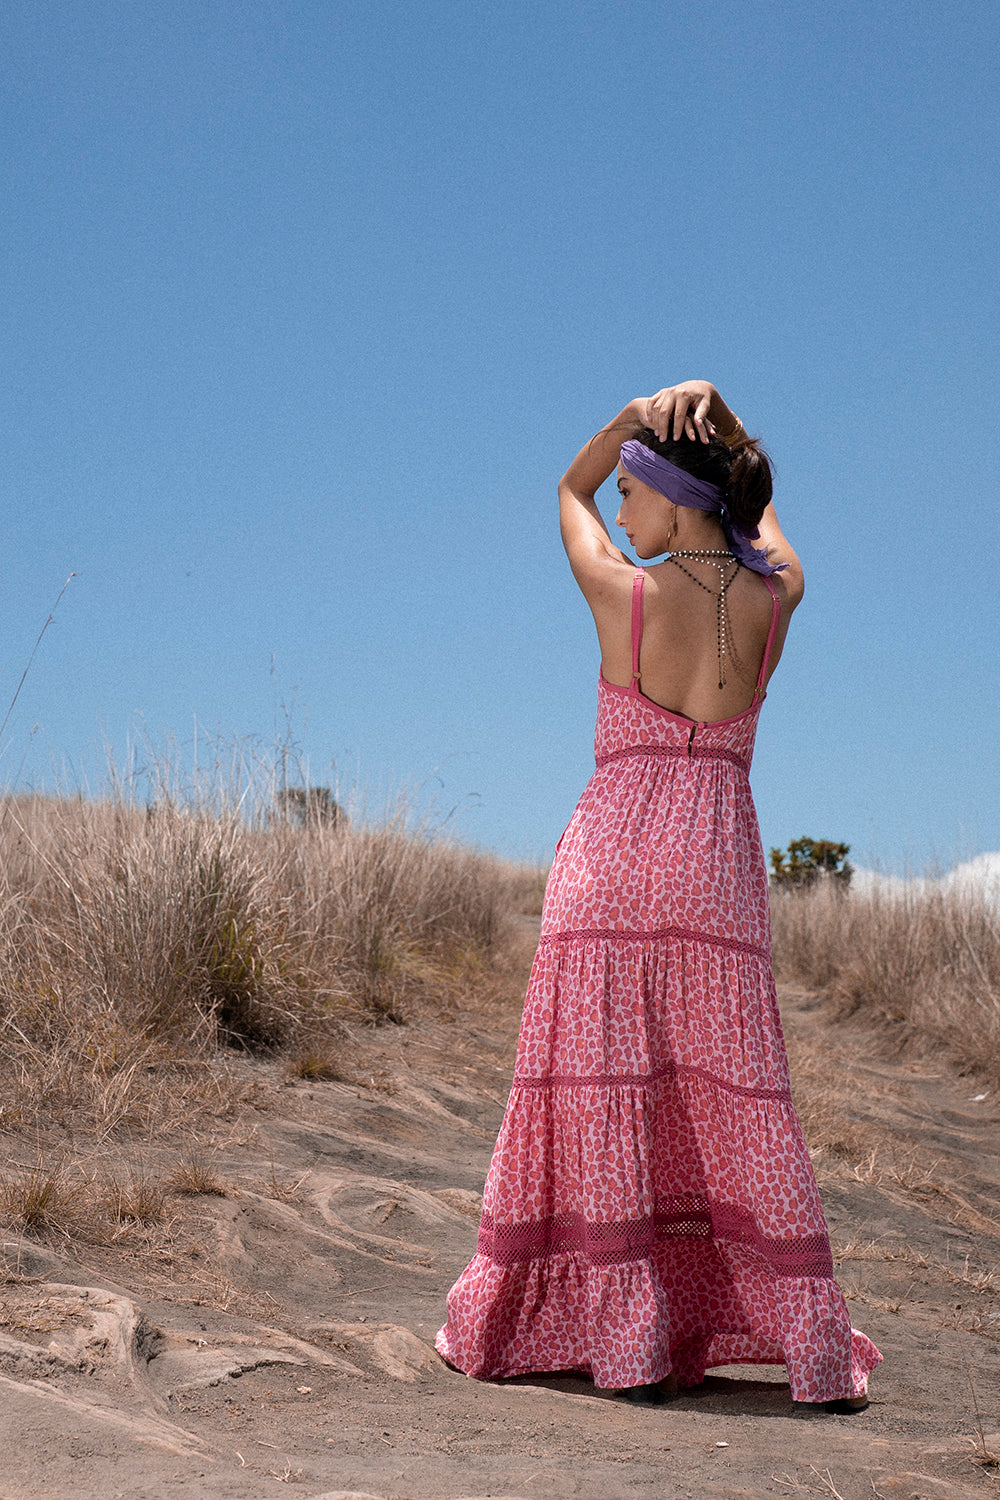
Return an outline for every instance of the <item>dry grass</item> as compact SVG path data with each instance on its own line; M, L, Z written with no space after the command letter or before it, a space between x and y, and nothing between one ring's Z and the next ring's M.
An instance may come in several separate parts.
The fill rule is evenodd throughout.
M166 1188L159 1176L138 1154L128 1162L96 1160L88 1148L71 1158L39 1144L34 1165L10 1166L0 1178L0 1237L11 1236L0 1255L0 1283L24 1280L19 1263L19 1246L24 1239L61 1244L71 1241L93 1247L150 1246L171 1234L171 1223L165 1210Z
M162 1184L149 1174L143 1164L137 1163L126 1173L111 1172L106 1181L105 1199L109 1213L117 1223L149 1225L159 1223L163 1216L165 1195Z
M292 1051L299 1077L318 1080L351 1074L342 1059L344 1014L401 1022L413 1001L456 989L495 960L510 911L532 900L537 876L414 827L402 810L376 823L306 821L247 815L247 798L184 801L168 795L157 806L139 807L118 793L105 802L23 796L0 799L0 1130L87 1129L102 1139L152 1137L233 1116L261 1100L245 1073L226 1064L226 1052Z
M343 1058L323 1049L304 1051L291 1058L288 1065L287 1076L291 1079L306 1081L352 1081L354 1076L350 1068L346 1067Z
M834 1244L835 1259L838 1264L849 1261L901 1262L925 1270L929 1264L925 1254L914 1249L903 1241L884 1242L873 1239L864 1240L860 1234L855 1234L849 1241L841 1245Z
M1000 912L972 894L937 890L914 882L912 888L891 892L843 893L824 884L802 892L772 891L772 920L777 977L795 981L835 996L846 1014L860 1009L895 1028L902 1037L921 1037L943 1046L960 1064L1000 1084Z
M6 1224L29 1233L69 1232L77 1215L80 1202L79 1184L69 1178L64 1164L60 1159L47 1164L41 1155L33 1168L8 1170L0 1180L0 1211Z
M183 1158L167 1175L166 1183L170 1190L178 1194L194 1196L203 1195L226 1196L227 1188L209 1162L201 1154L193 1153Z

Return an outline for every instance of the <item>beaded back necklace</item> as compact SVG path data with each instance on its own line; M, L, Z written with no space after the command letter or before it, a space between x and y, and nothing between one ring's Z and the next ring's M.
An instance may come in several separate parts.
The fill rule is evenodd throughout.
M731 636L727 608L726 594L739 570L739 561L727 550L686 549L667 553L666 560L674 563L697 585L716 599L719 673L718 689L723 689L727 682L725 659ZM682 558L705 563L717 569L720 576L720 584L718 594L682 564ZM734 565L732 574L726 579L726 572L730 562Z

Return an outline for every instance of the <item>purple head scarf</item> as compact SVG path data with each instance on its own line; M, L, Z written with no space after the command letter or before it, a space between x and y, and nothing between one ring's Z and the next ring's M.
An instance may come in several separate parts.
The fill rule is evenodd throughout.
M628 472L675 504L718 514L730 549L740 564L760 574L769 575L787 568L788 564L770 565L764 552L750 545L759 538L759 529L745 530L733 521L724 502L722 490L716 485L699 479L657 454L636 439L630 439L621 444L620 461Z

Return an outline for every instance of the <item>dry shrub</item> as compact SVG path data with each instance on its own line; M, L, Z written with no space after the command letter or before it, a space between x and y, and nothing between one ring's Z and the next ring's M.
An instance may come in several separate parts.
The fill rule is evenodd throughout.
M0 932L6 988L34 1038L53 1042L70 1016L84 1031L75 1038L112 1068L134 1053L135 1035L168 1039L181 1034L188 1043L213 1045L227 1039L253 1046L276 1041L280 1036L285 995L281 946L264 927L281 923L266 865L253 837L236 816L178 809L139 809L123 804L32 798L6 801L0 822L5 915Z
M877 1020L894 1024L904 1036L922 1037L945 1046L961 1064L1000 1081L1000 913L985 900L967 891L947 891L928 882L914 882L891 889L839 892L826 884L802 892L772 892L772 923L777 976L825 991L839 999L845 1012L864 1011Z
M146 1225L157 1223L162 1219L164 1204L164 1190L159 1180L149 1175L142 1163L138 1163L125 1173L111 1172L105 1182L105 1202L111 1217L120 1224L135 1223Z
M0 1209L6 1222L15 1227L35 1234L53 1231L69 1231L77 1214L80 1200L79 1184L69 1178L63 1162L47 1163L40 1157L34 1168L12 1169L0 1178Z
M496 949L525 875L514 867L414 827L404 809L378 822L342 819L294 822L262 812L246 813L246 797L136 806L119 792L103 803L68 798L10 797L0 801L0 1118L7 1127L86 1121L103 1136L158 1132L237 1108L246 1087L217 1064L220 1046L256 1052L290 1046L330 1057L342 1041L336 1018L347 1010L402 1021L409 1001L482 966Z
M287 1072L288 1078L306 1081L352 1081L353 1076L345 1066L344 1060L324 1050L309 1050L298 1054L289 1060Z
M36 1239L71 1238L93 1245L116 1244L163 1221L164 1186L139 1159L127 1166L108 1169L94 1164L91 1154L73 1159L39 1150L34 1166L13 1166L0 1176L0 1225ZM7 1280L12 1277L7 1246Z
M508 866L511 909L520 915L538 917L542 914L546 885L549 872L547 868L529 864Z
M226 1196L228 1190L208 1161L198 1154L190 1154L181 1160L168 1174L166 1180L167 1186L174 1192L180 1195L197 1196L201 1195Z

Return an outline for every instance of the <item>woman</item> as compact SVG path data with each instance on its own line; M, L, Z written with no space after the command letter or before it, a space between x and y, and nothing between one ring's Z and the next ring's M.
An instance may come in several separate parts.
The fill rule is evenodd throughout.
M773 513L769 462L713 387L694 380L631 403L578 454L560 484L561 527L571 567L594 615L601 649L595 773L556 849L522 1024L510 1097L486 1185L478 1253L451 1291L438 1349L455 1367L480 1378L576 1369L644 1404L701 1381L710 1366L753 1362L786 1364L793 1399L856 1411L866 1406L867 1377L882 1356L855 1330L833 1276L828 1234L811 1165L791 1099L771 964L766 870L747 776L761 702L803 588L801 568ZM640 558L664 560L638 570L612 542L596 505L596 491L617 465L621 525Z

